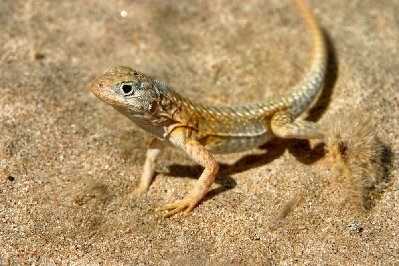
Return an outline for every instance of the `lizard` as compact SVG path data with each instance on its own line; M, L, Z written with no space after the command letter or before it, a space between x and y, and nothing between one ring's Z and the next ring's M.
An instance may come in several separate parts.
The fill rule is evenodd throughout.
M132 121L140 128L153 136L147 151L142 174L138 186L131 194L139 197L147 192L154 177L156 161L164 148L165 144L180 149L204 168L202 173L192 189L184 198L155 209L168 217L181 212L186 214L191 212L206 195L214 182L220 167L212 154L240 152L258 147L274 138L294 139L324 139L323 131L316 123L297 118L310 109L320 96L324 83L328 59L325 37L309 6L302 0L293 0L303 19L312 38L312 61L302 80L281 95L258 102L233 106L222 106L206 105L194 102L180 94L164 83L150 76L126 66L115 66L93 81L90 87L91 92L101 100L113 107Z

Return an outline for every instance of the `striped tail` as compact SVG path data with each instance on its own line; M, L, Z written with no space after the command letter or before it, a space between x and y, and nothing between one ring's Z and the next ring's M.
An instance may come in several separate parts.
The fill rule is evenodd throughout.
M283 95L285 101L290 103L291 108L289 109L292 115L295 117L308 110L317 99L321 93L325 79L327 64L327 53L326 42L322 31L316 20L312 11L306 3L302 0L293 0L303 18L312 37L313 50L312 53L312 63L309 70L303 80Z

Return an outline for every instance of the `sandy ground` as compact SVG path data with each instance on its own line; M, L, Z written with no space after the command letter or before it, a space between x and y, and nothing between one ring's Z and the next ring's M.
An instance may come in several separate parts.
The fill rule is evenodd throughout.
M128 65L163 80L185 95L204 103L233 104L250 102L281 93L300 78L309 63L309 37L300 18L288 0L252 1L84 1L2 0L0 11L0 264L113 264L169 265L260 264L366 264L399 265L399 168L398 164L399 134L399 97L398 80L399 58L399 2L390 0L334 1L309 1L331 40L331 60L326 88L321 102L309 116L324 126L340 118L339 113L354 110L374 123L375 134L384 142L384 163L386 188L373 199L371 209L363 211L343 203L343 195L333 178L333 164L324 153L322 143L290 140L273 141L260 149L240 154L217 156L222 166L218 179L209 195L190 216L176 216L166 220L153 209L184 196L202 170L179 151L169 149L162 157L157 168L158 174L147 196L139 200L128 199L127 195L135 186L139 178L149 137L121 115L89 93L88 84L108 68L118 64ZM292 202L297 206L280 215L283 209ZM127 17L120 16L121 10L127 10Z

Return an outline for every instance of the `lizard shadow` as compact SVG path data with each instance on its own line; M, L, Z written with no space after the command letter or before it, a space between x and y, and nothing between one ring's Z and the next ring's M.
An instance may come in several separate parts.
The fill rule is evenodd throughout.
M274 139L263 145L260 148L263 152L259 154L250 154L242 157L232 164L220 163L220 171L214 183L221 185L218 187L209 191L205 200L213 197L219 194L235 187L237 183L231 176L231 175L243 172L269 163L280 157L286 150L302 163L307 164L311 164L317 161L323 157L325 153L323 143L317 145L313 148L311 148L309 142L305 140ZM203 168L199 165L189 165L173 164L168 167L170 172L164 173L171 176L186 177L196 179L201 175Z

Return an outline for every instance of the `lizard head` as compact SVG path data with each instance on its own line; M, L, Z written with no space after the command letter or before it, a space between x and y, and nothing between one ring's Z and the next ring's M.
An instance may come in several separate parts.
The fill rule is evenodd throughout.
M148 76L125 66L117 66L106 71L103 75L99 77L92 83L90 88L92 93L100 99L113 107L135 122L145 121L154 124L156 121L158 107L162 98L162 96L155 80Z

